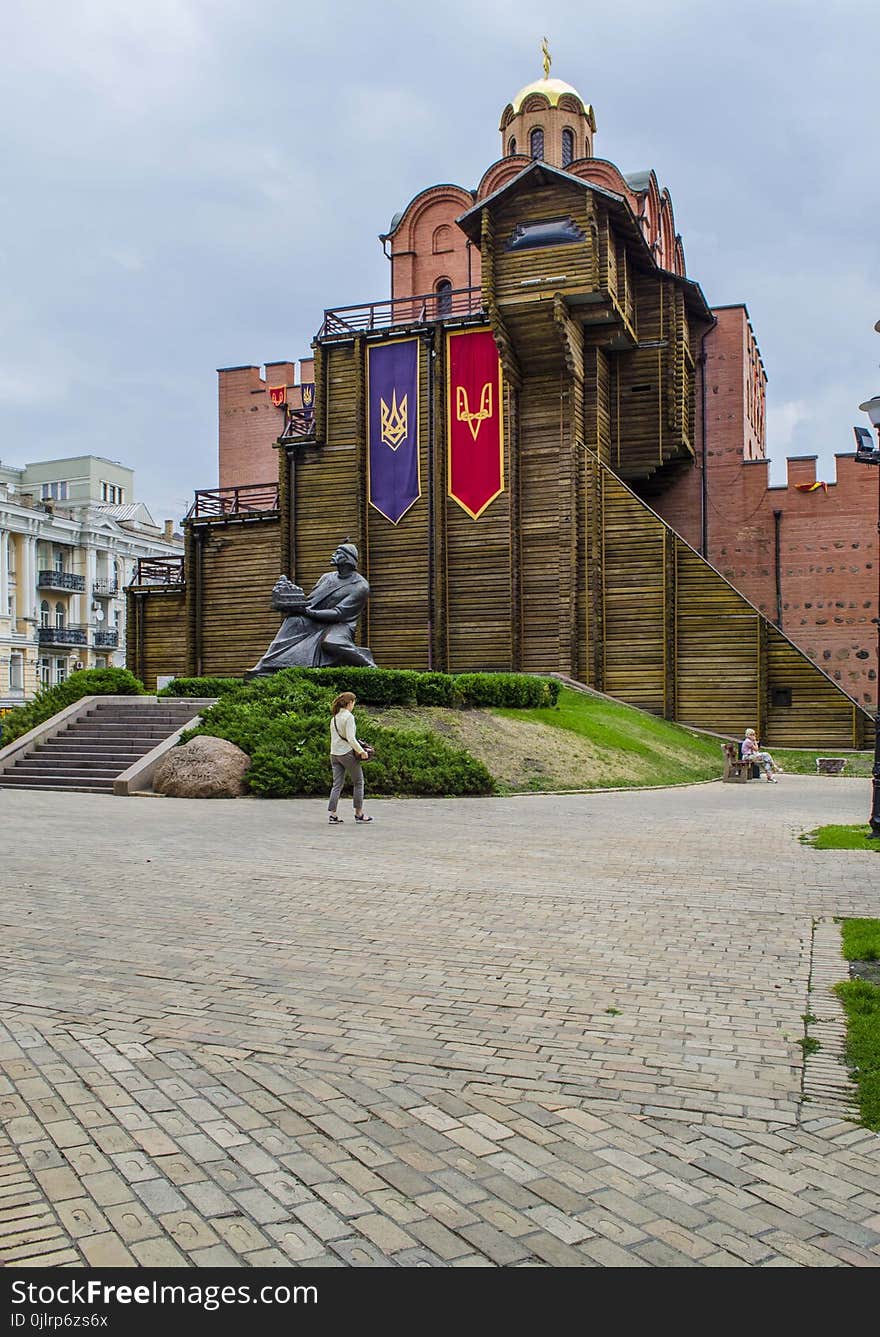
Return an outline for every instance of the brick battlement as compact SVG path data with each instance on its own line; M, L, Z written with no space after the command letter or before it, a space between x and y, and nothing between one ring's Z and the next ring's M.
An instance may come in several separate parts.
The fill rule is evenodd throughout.
M276 476L278 467L274 444L286 424L284 408L272 405L269 389L283 385L287 391L287 402L292 408L302 405L302 384L314 381L314 359L306 358L299 361L299 379L297 379L297 363L293 361L267 362L263 373L260 366L251 364L218 369L219 417L219 483L221 487L238 486Z

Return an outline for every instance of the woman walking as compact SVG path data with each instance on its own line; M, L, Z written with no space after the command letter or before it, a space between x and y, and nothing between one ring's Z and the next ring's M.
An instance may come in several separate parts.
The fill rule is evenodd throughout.
M342 819L337 816L337 806L347 775L352 780L355 822L372 822L372 818L363 813L364 779L360 759L365 759L370 755L356 737L354 717L352 711L357 699L353 693L345 692L335 698L331 707L332 713L330 729L331 740L330 757L333 775L333 782L329 802L329 824L342 824Z

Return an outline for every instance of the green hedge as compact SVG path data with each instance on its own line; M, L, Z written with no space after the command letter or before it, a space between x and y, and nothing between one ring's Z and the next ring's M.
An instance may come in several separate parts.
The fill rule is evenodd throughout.
M177 678L162 691L162 696L223 696L244 691L273 694L290 691L296 683L307 682L334 692L353 691L361 704L378 706L399 705L445 706L452 708L496 707L511 708L538 708L556 705L560 684L553 679L513 673L469 673L453 675L435 672L357 668L319 668L315 669L288 669L245 685L240 679L212 677Z
M176 678L157 694L161 697L175 697L202 698L219 697L228 693L240 690L244 686L242 678L216 677L207 676L188 678Z
M128 669L114 668L75 671L62 683L40 692L32 702L11 712L2 721L2 744L5 746L81 698L92 695L136 695L145 693L144 685Z

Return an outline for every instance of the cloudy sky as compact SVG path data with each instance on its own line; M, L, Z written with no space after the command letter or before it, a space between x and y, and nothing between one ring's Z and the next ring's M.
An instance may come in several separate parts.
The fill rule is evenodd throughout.
M512 0L446 0L437 6L403 0L148 0L45 0L6 12L0 100L4 126L3 227L0 233L0 458L8 464L90 451L135 467L139 494L159 517L183 514L194 487L216 484L216 367L305 356L325 306L385 297L389 279L377 235L420 188L439 180L473 186L499 153L498 116L515 91L540 74L539 37L549 33L557 76L575 85L597 111L596 152L628 171L652 167L671 192L690 272L713 304L747 302L769 376L770 454L820 454L820 476L831 477L833 453L850 449L858 402L880 390L880 338L871 328L880 315L880 168L876 53L880 45L880 7L872 0L710 0L618 0L614 7Z

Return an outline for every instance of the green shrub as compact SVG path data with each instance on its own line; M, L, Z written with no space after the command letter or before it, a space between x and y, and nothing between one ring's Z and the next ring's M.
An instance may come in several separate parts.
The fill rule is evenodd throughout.
M200 677L186 678L176 678L157 694L161 697L218 697L242 688L244 681L240 678L212 677Z
M3 719L2 742L5 746L81 698L92 695L136 695L145 693L144 685L127 669L114 668L75 671L62 683L40 692L32 702L13 711Z
M559 684L557 680L513 673L465 673L456 675L455 682L462 704L472 707L527 708L538 708L555 705L559 691Z
M358 720L358 737L376 748L376 759L367 766L367 788L371 794L436 795L468 795L492 793L494 780L483 765L462 749L454 748L434 734L384 728L366 720ZM277 717L267 724L255 749L246 779L251 791L267 797L289 797L299 795L328 793L332 782L327 716L293 716L289 714Z
M254 690L272 694L289 691L294 683L306 681L337 694L352 690L361 704L374 706L407 705L442 706L454 708L481 707L538 708L556 705L560 685L557 680L516 673L469 673L453 675L443 673L403 670L335 667L311 669L297 668L284 670L246 684L240 679L215 677L177 678L162 691L163 696L217 697Z
M200 724L182 735L180 742L184 743L200 734L225 738L252 756L264 739L267 731L274 721L286 717L321 716L329 729L330 705L334 694L331 689L323 688L309 681L281 682L278 675L243 686L237 693L223 696L203 713Z

